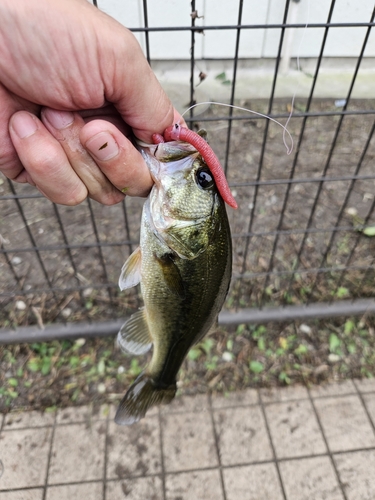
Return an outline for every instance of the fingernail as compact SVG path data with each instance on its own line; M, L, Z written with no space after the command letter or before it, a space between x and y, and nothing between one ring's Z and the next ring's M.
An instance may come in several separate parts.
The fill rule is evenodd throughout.
M59 111L48 108L43 111L44 117L48 120L53 127L59 130L65 128L73 123L74 117L73 113L65 111Z
M12 119L11 125L13 130L20 139L23 139L29 137L35 133L38 128L36 121L31 114L27 113L23 113L21 114L16 114Z
M113 158L118 155L119 151L118 145L111 134L107 132L100 132L86 142L85 146L90 152L94 157L101 161L105 161Z

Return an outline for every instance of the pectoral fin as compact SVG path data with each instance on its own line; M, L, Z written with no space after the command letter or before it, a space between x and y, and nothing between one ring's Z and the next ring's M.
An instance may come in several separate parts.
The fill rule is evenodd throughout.
M164 280L170 291L181 298L185 298L185 293L183 281L179 270L176 264L175 264L173 256L170 254L166 254L161 257L154 256L159 264L163 274Z
M122 326L118 334L117 341L122 351L132 354L137 355L145 354L152 346L152 341L146 319L145 314L145 310L141 309L131 316L127 322Z
M127 289L137 285L140 281L141 277L140 270L141 272L141 261L142 259L141 250L139 246L129 257L123 265L119 279L119 286L121 290Z

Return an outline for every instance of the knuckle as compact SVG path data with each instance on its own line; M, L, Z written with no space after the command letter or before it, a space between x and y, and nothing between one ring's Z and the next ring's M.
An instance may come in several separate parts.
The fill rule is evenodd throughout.
M52 144L44 144L44 147L40 147L37 143L37 147L33 148L28 156L28 167L32 169L37 175L48 175L54 177L61 169L63 163L60 150Z
M68 195L68 193L63 196L62 200L57 202L58 203L68 206L74 206L78 205L84 201L87 197L88 193L87 194L87 189L83 186L79 186L74 190L72 190Z
M111 193L111 194L104 196L102 200L101 199L101 203L107 206L111 206L116 204L122 201L123 200L125 196L121 193Z

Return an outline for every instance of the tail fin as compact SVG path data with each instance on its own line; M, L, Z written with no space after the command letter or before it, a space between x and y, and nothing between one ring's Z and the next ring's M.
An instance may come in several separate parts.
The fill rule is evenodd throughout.
M130 387L126 393L120 404L115 417L115 422L120 425L131 425L137 422L144 417L149 408L162 404L169 404L174 397L176 392L176 384L168 386L159 386L155 385L150 377L146 374L141 374Z

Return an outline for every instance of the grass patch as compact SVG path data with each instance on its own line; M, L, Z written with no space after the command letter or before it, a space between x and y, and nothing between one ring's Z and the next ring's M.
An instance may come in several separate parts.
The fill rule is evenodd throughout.
M268 387L299 384L318 384L326 381L375 376L375 339L374 318L368 317L363 319L345 318L328 321L292 322L284 324L240 325L232 330L218 329L191 349L180 371L178 387L180 393L191 394L208 392L224 393L249 387ZM0 412L6 412L16 408L30 408L43 410L74 405L111 403L119 401L130 384L146 365L150 356L135 357L122 354L116 347L113 338L69 341L57 341L5 347L0 347Z

